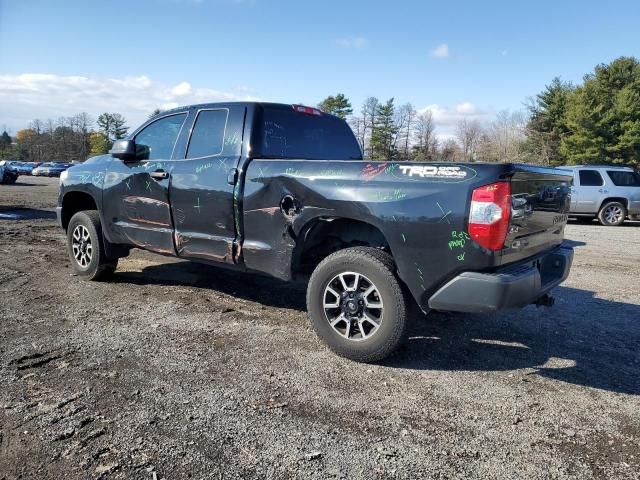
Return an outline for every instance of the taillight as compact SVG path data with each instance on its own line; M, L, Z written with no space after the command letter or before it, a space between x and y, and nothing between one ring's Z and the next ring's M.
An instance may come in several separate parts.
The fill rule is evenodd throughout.
M499 182L473 189L469 219L468 232L472 239L480 245L491 250L499 250L503 248L510 221L510 205L511 199L509 182Z
M322 116L322 112L318 109L311 107L300 105L292 105L292 107L296 112L305 114L312 115Z

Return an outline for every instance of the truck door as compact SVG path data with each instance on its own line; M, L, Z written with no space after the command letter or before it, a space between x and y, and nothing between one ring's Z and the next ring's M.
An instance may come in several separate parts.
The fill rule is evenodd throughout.
M193 110L194 122L181 154L181 160L176 162L173 170L170 191L170 198L175 230L175 246L179 257L220 262L233 263L233 245L236 235L234 212L234 172L241 154L245 110L244 106L233 105L228 107L201 108Z
M160 117L143 126L134 136L136 147L136 160L127 162L113 158L107 170L103 195L103 217L106 221L108 238L113 242L130 244L159 253L175 255L173 240L173 228L169 200L170 173L174 165L173 155L177 140L188 115L187 110Z
M591 169L579 169L577 176L578 183L576 187L573 195L575 203L575 209L571 209L576 213L596 213L605 192L603 179L599 171Z

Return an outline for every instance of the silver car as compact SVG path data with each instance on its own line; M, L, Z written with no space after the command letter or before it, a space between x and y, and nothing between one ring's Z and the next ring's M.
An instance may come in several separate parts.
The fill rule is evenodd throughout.
M573 186L571 192L571 204L569 216L591 220L596 217L602 225L611 226L617 226L622 224L626 218L640 220L640 174L631 168L623 167L592 165L579 165L575 166L563 166L558 168L573 171Z

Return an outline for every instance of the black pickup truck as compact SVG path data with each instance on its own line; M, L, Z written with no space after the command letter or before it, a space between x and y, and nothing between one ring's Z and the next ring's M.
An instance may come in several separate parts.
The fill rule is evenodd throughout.
M364 161L359 145L346 121L310 107L252 102L195 105L165 112L147 121L126 139L115 142L110 154L93 158L62 173L57 218L67 233L69 257L78 275L94 281L114 272L118 260L135 247L166 255L272 276L283 280L307 282L307 307L313 329L335 352L357 361L376 361L388 355L404 340L409 302L416 302L423 312L431 310L488 313L530 305L552 305L548 291L568 277L573 249L561 246L570 202L570 172L523 165L478 163L427 163L392 161Z

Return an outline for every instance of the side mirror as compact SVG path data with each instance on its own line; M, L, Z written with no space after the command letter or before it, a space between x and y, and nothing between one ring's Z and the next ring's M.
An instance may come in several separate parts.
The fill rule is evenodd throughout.
M136 146L134 140L116 140L113 144L112 149L108 152L114 157L120 159L124 161L132 161L136 160Z

